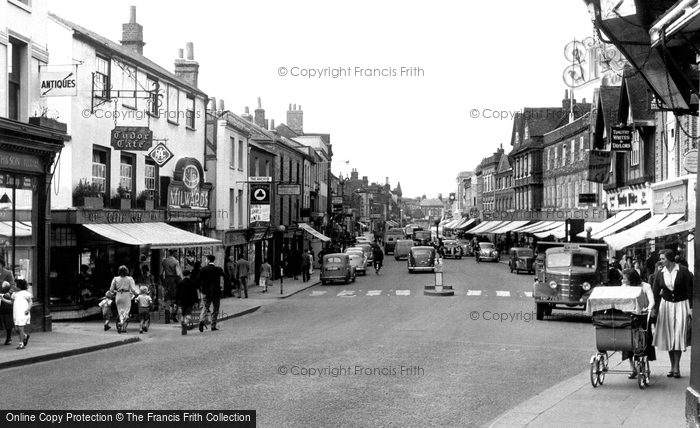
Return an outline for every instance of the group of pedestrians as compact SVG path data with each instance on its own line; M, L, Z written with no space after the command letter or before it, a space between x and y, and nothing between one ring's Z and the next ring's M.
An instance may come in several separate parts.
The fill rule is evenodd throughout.
M6 334L6 339L3 345L12 345L12 334L16 331L19 337L19 346L15 349L22 350L27 346L30 336L26 330L31 323L31 309L33 297L29 290L27 281L23 279L15 279L13 274L5 268L6 264L4 258L0 257L0 322Z

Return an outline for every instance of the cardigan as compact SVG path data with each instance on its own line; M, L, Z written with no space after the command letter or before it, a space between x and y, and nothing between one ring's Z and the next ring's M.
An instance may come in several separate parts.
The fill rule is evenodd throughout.
M666 287L664 275L657 272L654 277L654 282L653 287L656 303L657 313L661 298L670 302L677 302L685 300L689 300L690 307L692 308L692 299L694 278L692 273L686 268L679 265L679 269L674 284L674 290L672 291Z

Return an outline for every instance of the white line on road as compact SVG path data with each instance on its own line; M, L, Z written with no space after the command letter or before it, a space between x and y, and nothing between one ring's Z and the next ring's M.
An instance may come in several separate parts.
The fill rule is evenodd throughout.
M338 297L356 297L353 295L354 291L352 290L344 290L337 294Z
M310 295L311 297L315 297L324 295L327 291L312 291Z
M527 297L531 297L529 298L533 297L533 292L524 292L524 295Z
M409 296L410 294L410 290L396 290L396 295L403 296Z
M510 297L510 291L496 291L497 296L500 297Z
M379 296L382 292L382 290L369 290L366 295L369 296Z
M482 295L482 290L468 290L467 296L478 296Z

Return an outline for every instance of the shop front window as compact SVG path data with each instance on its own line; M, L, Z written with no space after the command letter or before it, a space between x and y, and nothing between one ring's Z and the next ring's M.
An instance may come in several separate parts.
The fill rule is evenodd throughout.
M5 268L13 272L14 278L26 280L29 286L29 290L35 298L40 298L41 290L34 287L36 283L35 267L36 259L36 233L34 233L35 216L33 210L35 197L31 187L34 179L29 177L9 174L0 174L2 184L0 184L0 254L5 262ZM16 188L12 191L12 186L25 188Z

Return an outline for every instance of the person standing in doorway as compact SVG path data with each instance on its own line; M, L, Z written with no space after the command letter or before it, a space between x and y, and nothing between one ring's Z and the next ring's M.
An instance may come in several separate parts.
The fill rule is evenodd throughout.
M247 281L249 276L250 270L250 265L248 261L244 259L243 255L240 254L236 263L235 269L236 279L239 281L238 298L241 298L241 293L242 289L247 299L248 297Z
M197 280L197 284L200 288L202 292L202 306L200 315L199 330L203 332L207 319L207 314L209 307L213 305L211 328L212 331L218 331L217 325L221 296L223 292L221 281L225 276L223 269L214 265L215 255L207 255L208 264L200 272Z
M182 278L180 265L177 259L177 250L173 249L169 251L169 256L161 262L162 269L163 287L164 295L163 297L165 309L165 323L169 324L171 320L177 322L176 313L172 310L176 292L176 287Z

